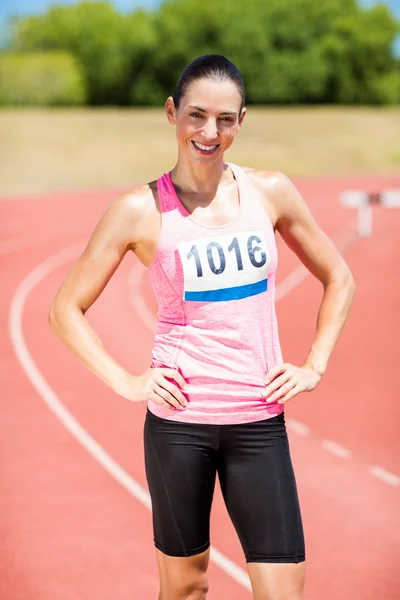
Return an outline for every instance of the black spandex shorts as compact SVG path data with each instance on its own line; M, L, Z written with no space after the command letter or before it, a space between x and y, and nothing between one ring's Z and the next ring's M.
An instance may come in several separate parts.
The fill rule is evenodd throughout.
M214 425L179 422L160 418L147 410L144 428L145 462L147 480L151 496L155 546L167 555L185 557L206 551L210 544L210 513L217 471L226 506L241 543L247 562L299 563L305 560L304 536L295 478L290 455L284 413L261 421L235 425Z

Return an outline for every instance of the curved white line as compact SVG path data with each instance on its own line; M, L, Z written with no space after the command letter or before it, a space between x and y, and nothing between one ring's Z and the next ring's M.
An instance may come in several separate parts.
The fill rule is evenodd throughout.
M44 242L60 239L60 235L52 231L45 234L42 233L41 237L37 237L36 233L28 235L22 234L11 238L7 240L0 240L0 255L3 255L22 250L30 246Z
M130 289L130 301L135 311L150 331L154 334L157 328L157 319L148 306L141 291L142 281L147 269L138 259L129 274L128 281Z
M301 264L293 270L283 281L276 286L275 301L277 302L284 298L288 293L297 287L310 275L310 271L302 264ZM343 253L358 239L357 232L349 228L345 228L338 233L332 240L340 252Z
M149 493L124 470L82 426L59 399L39 370L28 349L23 333L22 321L24 308L30 293L42 281L53 271L73 259L82 249L82 244L74 244L61 252L47 259L30 272L20 284L15 292L11 302L9 318L9 332L12 344L17 357L26 375L40 396L65 427L92 456L102 465L104 469L132 495L147 508L151 510L151 502ZM214 547L211 547L210 559L233 579L251 592L251 586L248 574Z
M368 469L370 473L381 480L390 485L400 487L400 478L399 476L384 469L378 466L372 466Z

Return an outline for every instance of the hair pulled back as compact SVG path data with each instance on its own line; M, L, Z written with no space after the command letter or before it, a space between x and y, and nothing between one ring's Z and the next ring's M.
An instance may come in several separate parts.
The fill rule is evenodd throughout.
M173 96L175 107L179 108L180 102L190 85L197 80L210 78L214 80L224 81L228 80L235 84L242 98L239 114L241 114L245 101L245 88L242 75L233 62L222 55L214 54L206 54L195 59L186 66L181 75L176 86Z

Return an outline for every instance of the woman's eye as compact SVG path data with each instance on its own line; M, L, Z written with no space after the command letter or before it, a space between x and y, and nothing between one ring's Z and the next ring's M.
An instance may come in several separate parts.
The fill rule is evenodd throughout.
M188 114L190 115L188 116L193 117L199 119L203 119L205 118L204 115L196 112L193 112ZM220 120L224 122L233 123L234 123L234 119L230 117L222 117Z

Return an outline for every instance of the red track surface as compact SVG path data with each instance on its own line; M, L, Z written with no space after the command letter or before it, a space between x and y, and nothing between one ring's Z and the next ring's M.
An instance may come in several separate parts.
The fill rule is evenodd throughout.
M115 481L76 440L48 408L23 371L7 334L11 300L20 282L42 262L77 241L82 246L114 193L104 192L1 201L0 246L2 289L0 304L2 326L0 375L3 393L0 432L2 484L0 519L0 599L7 600L156 600L158 587L150 511ZM399 475L400 446L398 441L400 413L396 382L400 288L398 281L400 211L375 209L373 237L356 241L345 253L358 285L355 305L322 384L313 394L299 396L286 406L287 420L294 419L310 427L310 434L304 437L289 429L292 456L299 489L307 546L307 576L305 600L394 600L400 597L398 570L400 544L399 489L374 477L368 469L375 465ZM27 347L40 372L60 399L82 425L135 480L145 488L142 441L145 404L134 405L116 395L93 376L57 340L47 326L48 307L71 261L48 273L27 296L22 325ZM127 257L88 316L110 352L135 374L148 367L153 336L132 305L127 277L135 263L134 257ZM285 361L302 363L313 335L321 290L310 276L277 304ZM359 180L297 181L321 226L333 237L355 219L351 212L340 207L336 196L341 189L360 186L371 190L400 186L400 178ZM238 565L245 568L242 552L218 489L212 511L212 544ZM252 594L217 566L210 563L210 599L250 600ZM280 281L299 264L296 258L280 243ZM333 440L351 451L351 458L341 458L323 449L323 440ZM141 292L154 313L156 305L146 276Z

